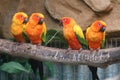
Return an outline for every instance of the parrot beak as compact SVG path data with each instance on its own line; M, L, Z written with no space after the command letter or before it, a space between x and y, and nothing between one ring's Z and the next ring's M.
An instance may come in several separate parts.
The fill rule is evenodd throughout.
M106 29L107 28L103 27L100 29L100 32L104 32Z
M63 27L62 20L60 18L59 23L59 27Z
M23 24L25 24L29 21L28 20L26 17L23 22Z
M38 23L39 24L43 24L44 20L45 19L40 19Z

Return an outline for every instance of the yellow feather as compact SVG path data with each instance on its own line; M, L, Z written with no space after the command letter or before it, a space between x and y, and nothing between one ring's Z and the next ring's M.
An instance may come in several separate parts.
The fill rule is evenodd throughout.
M78 25L74 25L74 31L80 38L84 38L84 35L82 30L80 26Z
M44 43L46 40L46 25L47 24L43 23L42 35L42 39Z

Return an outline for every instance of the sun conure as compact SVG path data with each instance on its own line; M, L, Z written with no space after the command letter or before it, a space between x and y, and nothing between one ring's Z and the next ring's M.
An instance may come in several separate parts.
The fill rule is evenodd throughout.
M12 35L14 36L17 42L26 42L24 34L25 32L26 24L28 20L28 17L26 13L22 12L18 12L14 14L12 19L11 30Z
M44 15L40 13L33 13L30 17L30 18L27 24L26 25L26 32L31 42L31 43L36 44L42 44L40 43L45 42L46 38L46 25L44 19Z
M100 20L96 20L94 23L93 22L91 26L87 28L86 33L86 38L88 42L89 49L92 51L94 50L98 51L99 49L104 47L105 39L105 35L106 23L104 21ZM88 66L92 73L92 77L93 79L91 80L97 80L95 79L99 80L97 73L97 67Z
M83 32L81 28L76 22L73 18L68 17L64 17L60 19L61 24L62 22L63 30L63 35L69 46L68 50L72 49L73 50L79 50L81 53L82 49L86 49L87 47L87 43L84 37L84 36ZM66 65L64 65L63 68L64 69L63 73L69 72L68 71L69 69L70 74L68 74L70 75L66 74L66 78L67 76L74 77L73 70L74 70L73 66L72 66L68 64ZM78 68L78 74L79 72L79 70L80 66L76 67ZM77 75L79 76L79 74ZM68 78L69 80L69 77Z
M87 45L87 43L84 37L84 36L83 32L81 28L75 21L75 20L69 17L64 17L59 20L62 22L63 28L63 35L67 42L68 42L69 46L69 48L73 49L74 50L81 50L81 49L86 47Z
M43 44L41 43L45 42L46 38L46 25L44 19L45 19L43 14L39 13L32 13L32 14L29 19L28 23L26 25L26 32L31 42L32 43L38 45L39 44ZM36 74L37 70L38 69L39 69L40 79L41 80L43 80L43 63L39 61L32 59L30 59L29 62L35 74Z

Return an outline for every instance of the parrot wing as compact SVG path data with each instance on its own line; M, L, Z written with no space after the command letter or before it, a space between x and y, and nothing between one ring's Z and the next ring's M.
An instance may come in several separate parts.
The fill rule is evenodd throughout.
M105 31L103 37L103 38L101 46L101 48L104 48L105 40Z
M46 40L46 27L44 23L42 33L42 39L44 43Z
M74 30L76 37L81 45L82 45L83 49L87 49L88 44L84 37L83 31L82 30L79 25L74 25Z
M26 33L26 26L24 24L23 29L22 35L26 42L29 43L30 41L30 40L27 34Z

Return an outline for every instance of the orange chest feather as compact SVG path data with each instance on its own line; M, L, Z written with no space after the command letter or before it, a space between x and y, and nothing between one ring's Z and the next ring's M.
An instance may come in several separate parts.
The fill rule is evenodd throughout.
M18 34L20 35L14 35L14 36L16 40L16 41L21 42L25 42L25 40L22 35L23 34Z
M104 34L101 32L97 32L89 31L86 36L88 40L88 41L97 42L101 42L103 39Z
M76 38L74 32L73 28L63 28L63 31L65 39L70 40L74 38Z
M39 25L34 26L30 25L29 24L26 30L27 34L31 36L40 36L42 32L43 27Z
M94 32L90 30L89 30L86 35L87 41L88 39L89 48L91 48L95 50L98 48L100 48L101 44L103 39L104 33L100 32Z
M41 39L42 33L42 31L43 27L39 25L34 26L31 25L27 26L26 31L26 33L27 33L29 37L31 42L35 44L38 44L42 42L42 37Z
M68 43L70 48L75 49L73 50L77 50L81 48L81 46L75 35L73 28L63 28L64 37Z

